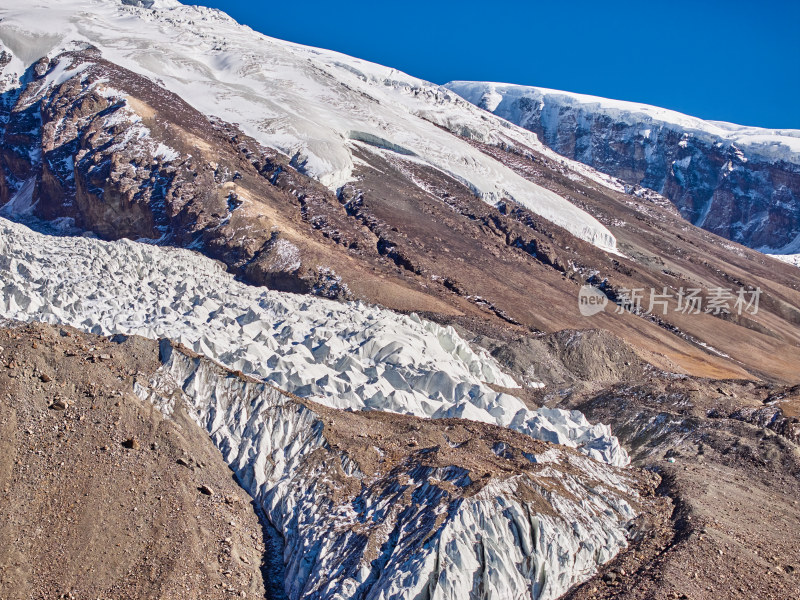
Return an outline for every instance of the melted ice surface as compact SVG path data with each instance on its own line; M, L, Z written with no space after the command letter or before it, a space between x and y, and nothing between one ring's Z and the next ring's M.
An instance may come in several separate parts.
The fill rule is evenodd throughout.
M21 225L0 219L0 316L70 325L99 335L136 334L152 338L168 337L229 367L268 380L282 388L336 408L384 410L434 418L459 417L510 427L546 441L577 447L590 456L616 465L627 465L628 457L606 424L591 425L580 412L551 409L529 410L516 396L493 391L487 383L514 389L517 385L486 352L476 352L452 328L359 303L339 303L324 299L265 290L238 282L216 262L190 251L151 246L126 240L110 243L88 238L63 238L40 235Z

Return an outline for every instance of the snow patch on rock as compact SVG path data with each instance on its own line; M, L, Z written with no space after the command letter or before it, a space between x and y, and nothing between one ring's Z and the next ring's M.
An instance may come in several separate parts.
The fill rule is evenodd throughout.
M771 257L794 266L800 267L800 254L792 254L786 255L770 254Z

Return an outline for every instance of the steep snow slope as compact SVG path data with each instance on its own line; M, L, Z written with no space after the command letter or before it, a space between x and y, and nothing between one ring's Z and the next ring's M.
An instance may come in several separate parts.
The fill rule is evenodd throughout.
M190 357L163 340L161 344L162 367L150 381L137 384L137 394L157 405L167 415L184 408L211 436L240 481L262 507L268 520L283 534L284 588L289 599L403 599L460 600L477 596L509 600L551 600L588 577L626 545L626 530L639 497L629 475L562 448L527 443L523 436L505 435L493 430L465 430L460 422L423 426L407 420L369 419L302 403L269 386L235 377L207 360ZM407 442L409 426L420 439L419 448Z
M536 144L535 136L488 116L450 92L391 69L335 53L271 39L238 24L219 11L158 1L145 8L118 1L72 0L67 2L10 0L0 10L0 39L15 57L4 70L8 75L44 55L87 42L99 48L107 59L160 82L201 111L241 125L245 132L292 157L293 163L334 190L351 179L354 166L353 149L360 145L391 152L432 166L458 179L490 204L508 197L603 249L615 250L614 236L593 217L552 192L526 180L447 130L483 141Z
M479 106L537 134L544 143L561 154L628 182L655 190L670 199L691 222L717 234L752 247L775 253L796 253L800 245L800 130L758 128L704 120L656 107L540 88L495 83L451 82L445 86Z
M69 324L97 334L133 333L152 338L167 337L236 369L264 378L289 391L338 408L385 410L435 418L459 417L507 426L544 440L578 447L592 457L617 465L627 464L629 457L605 424L592 425L579 413L547 409L529 410L517 397L491 390L487 383L513 389L517 385L488 354L475 352L452 330L412 316L403 316L370 306L269 291L237 282L217 263L190 251L161 248L124 240L113 244L86 238L57 238L40 235L21 225L0 219L0 315L14 319Z

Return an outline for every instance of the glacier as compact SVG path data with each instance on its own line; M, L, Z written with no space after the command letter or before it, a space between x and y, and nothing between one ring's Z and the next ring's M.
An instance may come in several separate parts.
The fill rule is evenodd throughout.
M517 396L492 390L491 384L510 390L520 386L484 351L475 351L453 330L412 315L406 316L358 302L346 303L249 286L234 279L219 263L189 250L165 248L130 241L106 242L85 237L52 237L34 232L23 225L0 219L0 316L23 321L35 320L55 324L66 324L99 335L136 334L153 339L168 338L229 367L270 382L290 392L341 409L392 411L430 418L458 417L509 427L542 440L574 447L594 458L615 465L628 465L629 457L607 425L589 423L580 412L543 408L531 411Z
M771 258L773 258L792 265L795 266L800 267L800 254L770 254Z
M190 354L165 340L161 342L162 367L149 379L136 382L136 395L153 403L168 417L182 410L209 433L240 482L262 509L267 519L283 536L284 589L289 599L372 600L405 599L458 600L479 596L496 600L551 600L586 579L627 545L626 536L639 496L626 473L559 446L543 446L528 452L511 442L495 453L499 461L513 453L523 454L528 465L509 477L498 473L476 485L469 467L435 463L441 447L400 450L392 432L359 421L348 425L354 414L327 410L291 396L267 384L237 376L209 360ZM437 432L445 440L457 434L453 422ZM359 433L348 448L338 429ZM487 439L470 434L471 444L493 444L495 433ZM380 456L376 471L363 458L365 452Z

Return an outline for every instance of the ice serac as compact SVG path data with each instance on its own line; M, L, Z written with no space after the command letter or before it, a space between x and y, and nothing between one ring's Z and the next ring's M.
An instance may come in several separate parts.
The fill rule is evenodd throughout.
M475 194L491 204L510 199L601 248L614 252L617 244L611 232L594 217L553 192L527 180L470 144L467 138L499 144L537 144L534 136L519 128L511 130L501 119L491 118L450 91L391 69L332 52L306 47L269 38L240 25L217 10L168 2L137 2L73 0L66 2L9 0L0 10L0 41L11 58L3 74L13 80L39 58L90 44L107 60L160 83L200 111L240 125L244 131L262 143L291 157L292 165L334 190L352 179L356 151L388 153L438 169L468 187Z
M162 366L150 381L138 382L136 392L169 415L182 409L209 433L243 486L253 495L271 524L283 534L284 589L289 599L404 599L459 600L476 596L512 600L550 600L588 577L626 545L626 530L640 500L634 474L597 462L564 447L550 445L504 429L460 420L421 420L407 416L335 410L292 397L267 384L238 376L206 359L186 352L165 340L161 342Z
M800 130L758 128L705 120L657 107L541 88L505 84L455 81L444 86L476 105L537 134L542 142L557 152L631 184L650 188L670 199L689 221L714 233L757 249L783 254L800 251Z
M459 417L509 427L540 439L574 447L593 458L616 465L628 464L628 455L605 424L590 424L581 412L547 409L531 410L516 396L492 390L491 385L514 389L517 385L485 351L476 351L450 327L359 303L341 303L319 298L277 292L242 284L224 271L220 264L191 251L165 248L123 240L111 243L89 238L43 236L21 225L0 218L0 316L25 321L33 320L70 325L98 335L138 334L149 338L170 338L227 366L267 380L288 391L340 409L392 411L431 418Z

